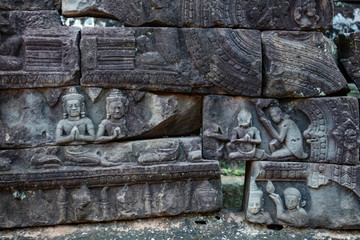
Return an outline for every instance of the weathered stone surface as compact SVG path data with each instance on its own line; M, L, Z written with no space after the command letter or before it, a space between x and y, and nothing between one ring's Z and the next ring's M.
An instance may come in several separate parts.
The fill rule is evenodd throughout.
M184 0L178 1L147 0L139 2L119 0L114 1L108 0L96 1L62 0L62 12L64 16L97 16L115 18L129 26L137 26L153 24L164 26L193 27L232 27L245 28L268 29L279 29L298 30L321 29L328 28L331 24L333 13L333 1L329 0L312 1L288 0L284 1L274 0L266 1L262 0L258 1L237 0L233 1Z
M247 185L246 200L246 217L249 222L265 224L280 224L301 227L322 227L338 229L358 229L360 226L360 180L359 176L360 170L360 166L353 166L326 164L278 162L253 162L248 176L249 180Z
M82 75L81 84L85 86L99 87L118 87L132 89L164 91L207 93L225 93L252 96L259 96L261 92L261 53L260 32L255 30L211 29L148 28L147 28L84 28L82 32L81 46L82 60Z
M328 39L318 32L307 32L267 31L262 33L262 40L264 52L265 86L263 90L264 97L285 98L297 98L323 96L336 92L342 89L346 86L346 81L336 64L336 45Z
M123 142L116 142L104 144L95 144L64 146L53 146L29 148L0 150L0 156L2 168L0 170L5 173L18 172L20 171L25 172L30 169L71 169L72 166L77 167L110 167L129 164L132 165L150 166L162 164L172 164L184 162L197 162L202 160L201 151L201 137L184 137L180 138L166 138L147 140L142 140ZM13 182L14 186L19 183Z
M350 79L348 80L355 82L355 83L359 88L360 86L360 32L355 32L357 33L352 33L348 35L340 35L338 39L339 55L340 62L345 70L347 75Z
M2 0L0 3L0 10L28 10L32 11L39 10L60 10L61 6L61 0L15 0L17 1L11 0Z
M0 228L63 224L77 222L91 222L175 215L183 213L215 211L221 209L221 197L220 168L217 161L206 161L201 158L201 137L189 137L187 138L167 138L120 143L111 143L98 145L43 147L37 148L0 150L1 159L7 159L10 167L0 172L0 199L4 204L0 204Z
M31 170L21 174L23 179L28 179L21 186L10 189L6 187L0 191L1 207L1 219L0 228L6 228L32 226L66 224L77 222L92 222L162 216L178 215L183 213L215 211L221 209L221 190L218 164L215 160L206 162L153 166L149 167L133 166L122 166L105 169L101 168L87 169L63 169L47 171ZM11 185L15 182L19 182L19 172L2 176L2 182Z
M360 1L356 1L334 1L334 16L332 26L324 33L328 36L333 39L338 35L343 34L359 31L360 25L360 21L359 17L360 13Z
M78 84L80 73L80 68L79 64L80 60L78 44L79 44L80 32L78 28L57 27L59 28L41 29L37 28L33 29L28 28L22 35L16 37L12 37L6 40L1 47L2 49L0 59L1 64L0 71L0 89L17 88L51 87L60 86L65 86Z
M133 91L120 92L116 90L104 89L101 94L93 104L87 94L77 94L69 95L66 88L54 88L54 89L2 90L0 96L0 148L15 148L58 144L64 145L73 144L73 142L104 142L146 137L151 138L169 136L184 136L199 132L201 124L201 108L202 96L172 95L160 95L149 93ZM78 115L81 119L75 120L68 114L71 109L66 109L70 100L75 101L79 100L80 107ZM76 137L69 139L73 132Z
M251 99L240 97L209 95L204 98L203 121L203 158L208 159L251 160L270 160L279 161L290 160L319 163L354 164L359 164L359 109L357 99L352 97L313 98L301 100L285 101L279 101L271 99Z

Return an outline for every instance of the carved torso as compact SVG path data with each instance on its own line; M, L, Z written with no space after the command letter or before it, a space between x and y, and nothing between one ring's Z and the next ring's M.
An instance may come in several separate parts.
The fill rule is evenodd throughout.
M88 134L87 130L90 128L94 128L92 121L88 118L86 117L78 120L72 121L71 121L67 119L63 119L59 122L57 127L58 129L62 129L65 134L65 135L69 135L74 127L77 127L81 135L88 135Z

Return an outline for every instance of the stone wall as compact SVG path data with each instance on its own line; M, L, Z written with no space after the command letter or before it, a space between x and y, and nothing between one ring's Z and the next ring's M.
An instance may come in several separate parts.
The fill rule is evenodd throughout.
M213 0L149 1L112 0L90 1L42 1L3 1L0 6L0 228L5 228L116 220L217 211L222 205L219 161L247 161L246 186L244 190L246 218L251 223L288 225L300 227L360 228L359 106L356 98L346 96L348 80L359 84L359 33L339 37L335 43L322 33L332 25L334 3L330 0L295 0L277 1ZM60 17L80 17L84 16L108 18L124 27L89 27L81 28L62 26Z

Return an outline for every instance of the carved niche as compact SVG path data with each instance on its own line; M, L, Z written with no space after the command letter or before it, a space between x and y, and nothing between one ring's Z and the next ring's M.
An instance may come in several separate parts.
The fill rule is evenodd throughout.
M204 98L203 137L203 155L205 159L242 160L267 160L282 161L287 160L320 163L355 164L359 163L359 129L358 104L356 99L351 97L313 98L304 100L280 101L269 99L249 99L241 97L236 97L209 95Z
M238 94L248 96L259 96L261 92L261 53L260 32L253 30L214 29L188 29L166 28L84 28L82 32L82 39L80 45L82 56L82 85L94 87L113 87L146 90L205 93L221 93Z

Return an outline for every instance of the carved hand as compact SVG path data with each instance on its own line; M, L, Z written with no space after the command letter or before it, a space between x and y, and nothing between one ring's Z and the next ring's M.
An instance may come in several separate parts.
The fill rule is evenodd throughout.
M275 193L271 193L270 195L269 193L269 197L273 200L276 205L282 204L281 203L281 199L279 195Z
M115 138L120 137L121 133L120 127L116 127L113 132L113 137Z
M78 139L79 135L78 137L79 133L79 131L77 127L75 126L74 126L71 131L70 135L70 137L71 135L74 140L77 139Z

